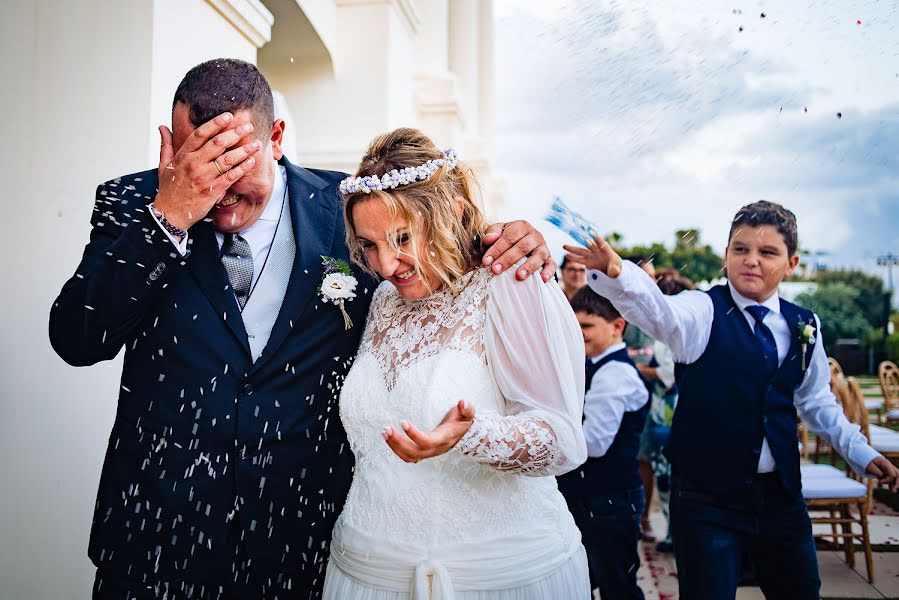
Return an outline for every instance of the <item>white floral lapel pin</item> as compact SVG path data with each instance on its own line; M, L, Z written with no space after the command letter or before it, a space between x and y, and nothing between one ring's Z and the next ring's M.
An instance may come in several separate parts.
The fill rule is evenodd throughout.
M354 276L349 264L345 261L322 255L323 263L323 277L319 292L324 303L330 302L339 307L344 318L345 330L350 329L353 325L352 321L345 308L345 303L356 297L354 292L358 282Z
M806 323L801 322L797 324L798 335L802 350L802 370L806 370L806 356L808 347L816 343L816 329L812 322Z

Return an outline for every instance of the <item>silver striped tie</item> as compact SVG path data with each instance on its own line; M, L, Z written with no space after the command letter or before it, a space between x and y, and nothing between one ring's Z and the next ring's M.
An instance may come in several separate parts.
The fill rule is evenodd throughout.
M237 234L226 234L222 249L222 262L226 270L229 280L234 291L240 307L242 311L249 296L253 274L253 263L251 251L248 242Z

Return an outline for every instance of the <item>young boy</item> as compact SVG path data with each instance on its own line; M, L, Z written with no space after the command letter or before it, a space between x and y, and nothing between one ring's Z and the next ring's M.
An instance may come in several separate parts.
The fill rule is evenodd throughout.
M588 556L592 589L599 587L601 598L640 599L644 597L636 582L639 559L637 549L644 498L637 457L640 435L646 421L649 393L628 353L622 338L627 323L607 299L584 287L572 299L572 307L581 326L587 355L586 372L587 391L585 397L583 428L588 450L588 460L579 468L557 479L559 486L582 533L582 540Z
M588 267L588 286L609 298L622 314L672 349L676 363L679 400L666 453L672 465L671 514L681 598L718 600L735 596L743 549L753 553L760 585L767 598L818 599L820 583L811 526L801 490L797 437L797 415L841 454L858 474L874 474L894 490L899 486L899 470L869 446L857 426L848 422L829 389L829 368L820 335L820 322L815 314L778 297L778 284L798 266L796 216L778 204L760 200L739 210L731 225L725 259L728 283L705 292L691 291L668 297L638 267L623 263L611 247L598 237L588 249L565 246L571 257Z

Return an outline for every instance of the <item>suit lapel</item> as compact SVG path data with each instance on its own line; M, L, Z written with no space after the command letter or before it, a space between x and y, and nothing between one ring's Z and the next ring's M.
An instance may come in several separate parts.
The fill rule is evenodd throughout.
M265 349L254 365L254 371L275 353L304 311L309 302L315 298L322 278L322 256L331 252L339 204L333 197L334 191L329 189L329 183L308 170L292 165L285 157L278 162L286 168L291 219L297 250L287 290L282 305Z
M191 256L187 262L188 268L211 303L222 317L227 327L241 344L248 356L251 354L248 339L238 305L230 286L226 271L220 260L219 250L213 229L208 222L202 221L190 229L190 244Z

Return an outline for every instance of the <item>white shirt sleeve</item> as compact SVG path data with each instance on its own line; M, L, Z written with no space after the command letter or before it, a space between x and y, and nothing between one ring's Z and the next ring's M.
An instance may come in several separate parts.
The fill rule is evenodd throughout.
M147 209L153 219L168 238L175 246L182 257L186 255L188 247L189 232L186 234L183 240L179 240L164 228L155 214L149 207L149 204Z
M505 401L504 414L479 409L472 426L457 446L462 453L497 469L532 475L561 475L586 461L586 448L581 424L584 398L585 350L580 328L567 300L555 281L544 283L538 275L519 283L514 277L515 269L492 278L487 304L487 317L484 336L489 369Z
M625 412L638 410L648 401L649 393L635 369L624 363L614 361L606 364L597 371L585 396L583 429L589 457L603 457L612 444L620 428Z
M815 315L817 330L817 340L814 346L807 370L800 386L795 390L793 400L800 417L812 431L820 435L846 459L857 474L864 475L867 465L880 454L870 446L861 431L859 425L850 423L829 387L830 373L822 338L819 317Z
M656 339L654 346L654 357L657 363L656 372L657 377L664 386L666 390L671 388L675 382L675 361L672 353L669 347Z
M671 297L662 294L655 281L634 263L623 261L621 274L616 278L610 278L599 271L591 270L587 272L587 281L592 290L607 298L629 323L633 323L654 338L668 345L676 361L685 364L689 364L699 359L706 349L711 333L714 311L711 299L705 292L690 290Z

